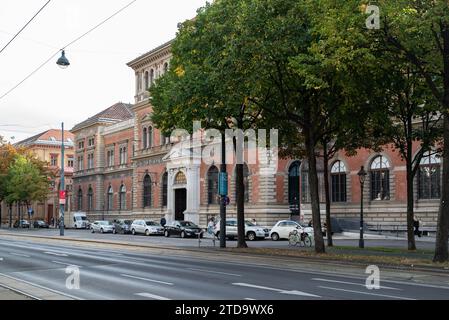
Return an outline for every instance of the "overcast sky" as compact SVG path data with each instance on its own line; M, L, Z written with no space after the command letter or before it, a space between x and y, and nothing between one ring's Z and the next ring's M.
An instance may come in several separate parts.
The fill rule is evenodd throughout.
M119 101L134 103L134 74L132 69L126 66L126 63L175 37L178 23L194 17L197 9L205 4L206 0L138 0L133 5L67 49L66 55L72 65L63 71L56 64L57 57L11 93L0 101L0 136L4 136L8 141L17 142L34 134L53 128L59 128L63 120L66 129L70 129L76 124ZM132 0L52 0L49 4L13 42L0 55L0 96L23 79L59 49L97 24ZM19 29L45 4L48 0L0 0L0 50Z

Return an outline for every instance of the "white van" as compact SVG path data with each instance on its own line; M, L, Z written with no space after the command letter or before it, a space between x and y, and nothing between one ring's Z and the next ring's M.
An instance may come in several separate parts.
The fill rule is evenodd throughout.
M85 212L69 212L64 214L64 223L66 228L83 229L88 229L89 227L89 221L87 220L87 216Z

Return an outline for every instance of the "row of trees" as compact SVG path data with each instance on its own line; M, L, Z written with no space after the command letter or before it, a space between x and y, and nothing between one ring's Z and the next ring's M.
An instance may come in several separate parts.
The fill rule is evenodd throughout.
M22 148L16 148L9 143L5 143L0 136L0 205L4 200L11 208L14 203L20 206L25 206L29 209L33 201L45 201L50 190L50 181L54 175L48 168L48 164L39 160ZM1 204L0 206L0 222L2 219ZM9 219L11 225L11 216Z
M317 158L323 157L325 164L339 150L353 155L360 147L379 148L387 143L392 143L407 163L407 207L408 249L415 249L413 229L413 180L423 155L435 146L442 147L449 142L449 9L447 1L377 1L381 11L379 30L367 30L365 8L369 1L351 0L344 1L324 0L218 0L198 10L197 18L182 23L172 47L173 56L169 72L159 79L150 91L154 108L153 121L162 131L169 132L177 128L190 128L193 120L203 121L204 125L222 130L228 128L253 129L274 127L280 130L281 154L286 156L307 158L309 167L309 181L316 252L326 252L321 230L320 206L318 187ZM448 261L449 203L449 148L441 148L444 160L441 209L439 213L435 261ZM239 247L246 246L243 235L244 207L243 166L236 165L237 211L239 225ZM330 226L330 211L329 188L327 184L326 211L328 229ZM418 142L422 147L416 156L412 152L412 144Z

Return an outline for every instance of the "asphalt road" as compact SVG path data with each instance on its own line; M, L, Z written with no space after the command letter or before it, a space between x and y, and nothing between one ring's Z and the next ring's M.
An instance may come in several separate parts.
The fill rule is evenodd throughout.
M109 248L104 250L104 246L92 247L79 246L72 243L64 244L31 240L24 241L7 239L0 236L0 277L6 277L19 283L24 282L45 288L74 299L127 300L139 299L174 300L253 300L322 299L391 299L396 300L419 299L449 299L449 277L437 285L411 281L388 281L382 278L380 290L368 290L365 285L365 277L334 272L307 271L300 268L295 270L283 268L281 260L275 265L262 265L244 261L238 263L218 257L212 259L175 254L168 251L159 250L155 253ZM70 274L65 273L68 266L76 266L80 272L80 289L70 289L65 285Z
M89 230L71 230L69 229L65 231L65 236L73 238L84 239L93 239L116 240L134 243L141 243L180 247L198 247L198 239L174 237L166 238L163 236L151 236L123 234L102 234L96 233L92 234ZM368 247L407 248L407 241L396 239L365 239L365 246ZM248 247L263 248L289 248L288 241L273 241L268 238L264 240L247 241ZM12 232L49 236L59 236L59 230L55 229L13 229ZM336 234L334 242L334 245L341 246L358 246L358 238L343 237ZM422 240L417 238L417 249L423 249L434 250L436 244L430 238L422 238ZM201 239L200 247L210 247L214 245L211 239ZM236 240L231 241L227 240L227 247L236 247L237 243ZM218 246L220 242L216 241L215 245Z

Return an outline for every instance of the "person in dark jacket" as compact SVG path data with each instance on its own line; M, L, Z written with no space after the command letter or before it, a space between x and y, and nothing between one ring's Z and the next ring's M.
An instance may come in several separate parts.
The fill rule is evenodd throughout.
M166 225L166 221L165 217L162 217L160 221L161 226L165 227L164 226Z
M421 231L419 230L420 222L416 216L414 218L414 229L415 227L414 234L417 235L419 237L421 237Z

